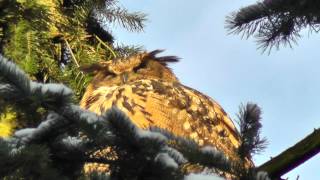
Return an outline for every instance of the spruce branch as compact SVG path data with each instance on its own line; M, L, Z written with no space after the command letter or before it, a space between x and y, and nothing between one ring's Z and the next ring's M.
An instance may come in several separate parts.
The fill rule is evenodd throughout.
M267 140L265 138L261 138L260 135L262 126L261 123L261 109L255 104L251 103L247 103L246 105L241 104L240 109L238 116L238 122L240 129L240 144L238 148L238 153L241 160L235 163L235 171L238 176L240 180L253 179L269 179L268 174L261 172L257 171L257 169L253 167L244 168L247 160L252 158L253 155L259 153L265 149L267 144Z
M64 132L62 128L65 127L69 127L70 123L69 125L62 117L55 113L50 113L47 117L47 119L40 123L37 128L27 128L19 130L15 132L14 137L20 140L20 143L25 144L29 144L42 143L48 140L52 142L52 137L55 138L59 135Z
M120 58L121 57L130 57L128 56L133 55L143 51L145 51L144 47L142 46L126 45L120 44L116 46L115 49L117 52Z
M98 16L102 21L99 22L103 23L103 21L111 23L115 23L115 22L119 24L124 28L130 31L135 31L139 32L143 30L144 26L144 22L146 21L146 15L142 13L138 12L129 12L127 9L116 6L108 6L104 9L98 9L98 12L102 15Z
M171 151L171 155L162 151L168 146L166 144L167 138L160 133L142 130L135 126L127 116L116 108L114 107L107 111L103 117L110 122L110 126L111 130L120 140L115 148L118 149L118 157L119 165L117 166L111 165L112 172L111 176L119 178L128 178L127 175L130 174L139 177L143 174L147 177L151 178L155 178L159 176L163 178L175 179L183 175L177 170L178 164L174 158L180 155L170 156L176 152ZM140 167L132 172L131 166ZM164 171L168 173L160 173ZM133 154L128 152L134 152ZM124 174L122 173L127 172Z
M102 44L98 40L94 38L94 35L98 36L103 42L108 42L111 49L117 54L116 50L112 48L113 39L111 31L105 27L110 27L110 22L97 18L97 15L103 17L102 12L106 11L106 7L114 8L119 6L117 0L77 0L49 1L47 4L40 1L33 1L28 3L24 1L6 1L1 1L0 26L3 36L0 36L0 51L15 62L30 75L31 79L41 82L60 82L64 83L74 90L76 98L74 99L79 100L85 89L86 83L91 79L90 75L83 75L77 67L83 64L91 64L96 62L114 56L111 51L105 48L101 48ZM60 37L67 37L68 43L72 48L71 52L67 46ZM116 23L119 21L115 21L111 23Z
M224 172L233 174L234 164L220 152L212 147L199 147L194 141L179 137L159 128L143 129L138 128L125 114L115 107L111 108L101 116L80 108L79 106L72 104L69 99L64 98L60 99L62 106L56 103L49 103L50 105L45 106L49 113L36 128L27 128L16 131L13 137L5 139L0 139L0 177L43 177L47 174L55 178L65 178L74 179L80 177L84 177L82 170L84 163L101 163L110 166L110 176L100 176L104 178L121 179L179 179L190 178L183 169L185 164L193 164L220 170ZM26 78L29 83L29 88L24 88L29 92L31 97L38 97L32 93L42 94L44 103L48 101L49 96L44 96L45 92L52 92L52 100L62 95L53 92L62 92L58 89L65 86L57 86L50 84L45 84L38 83L35 87L34 82L27 79L22 71L12 63L2 59L0 66L0 80L6 79L5 82L13 87L23 87L19 78ZM106 148L110 148L116 153L112 155L99 155L94 153ZM37 169L20 164L18 162L31 162L36 165ZM252 175L248 180L255 180L258 174L253 170ZM31 103L38 102L38 98L31 98L27 101ZM17 88L17 96L21 97L24 92ZM31 91L40 87L45 90ZM9 91L9 88L4 88L2 92ZM1 169L4 165L9 165L9 167ZM6 78L6 75L11 75L14 77ZM247 108L254 110L250 110L255 112L255 108ZM214 172L212 177L216 177Z
M48 179L52 180L57 179L66 179L66 177L60 175L59 172L54 169L50 164L49 151L45 146L37 145L32 145L22 148L17 149L12 146L12 142L4 140L0 138L0 179L19 179L27 177L31 179Z
M0 56L0 76L2 77L1 79L2 81L6 80L10 82L11 84L12 85L8 84L10 87L14 87L23 93L27 95L30 94L30 82L28 78L25 74L21 69L17 68L15 64L11 62L6 60L1 54Z
M212 168L216 168L223 171L228 172L231 170L232 165L231 163L226 156L215 148L213 147L208 146L204 147L200 147L197 143L190 139L188 139L181 137L176 136L173 134L169 132L159 128L155 127L151 127L150 130L152 132L158 132L164 135L169 141L168 143L182 155L183 159L185 159L189 162L195 164L200 164L207 167ZM181 161L186 163L185 160Z
M282 45L288 45L292 48L292 43L296 43L298 38L300 38L300 31L305 28L309 28L310 31L319 32L320 22L320 14L318 10L320 6L320 2L311 0L300 1L286 0L264 0L264 1L245 7L227 17L226 22L227 23L226 28L232 33L238 34L241 33L246 37L254 36L257 40L259 47L264 51L269 50L269 53L273 47L279 48Z
M259 107L255 104L249 103L247 103L246 106L242 105L240 107L240 111L238 116L239 120L238 123L240 127L240 133L241 143L238 149L238 152L241 158L252 157L252 155L258 153L262 151L266 148L267 142L266 138L261 138L260 135L261 128L262 126L260 120L261 122L261 111Z
M8 101L9 100L13 102L18 102L22 105L27 104L36 104L46 106L50 106L54 107L57 105L62 105L71 101L72 91L68 88L63 85L59 84L43 84L30 81L25 73L13 63L9 61L4 57L0 56L0 80L1 84L0 89L1 96ZM20 102L24 100L24 103ZM7 96L10 94L12 96Z

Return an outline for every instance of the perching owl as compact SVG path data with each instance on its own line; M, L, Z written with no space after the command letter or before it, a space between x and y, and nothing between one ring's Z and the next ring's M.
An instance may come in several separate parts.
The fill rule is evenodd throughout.
M156 55L162 51L156 50L149 53L140 53L123 59L119 58L111 61L95 64L84 69L84 71L90 71L96 74L92 81L89 85L80 103L81 107L99 114L103 113L112 106L116 106L125 113L139 128L147 128L151 126L156 126L167 130L177 135L190 138L197 142L201 146L212 145L224 153L230 158L236 158L236 148L240 145L239 134L235 126L231 120L219 104L207 96L195 90L180 83L178 79L167 65L169 63L178 61L178 58L174 56L157 57Z

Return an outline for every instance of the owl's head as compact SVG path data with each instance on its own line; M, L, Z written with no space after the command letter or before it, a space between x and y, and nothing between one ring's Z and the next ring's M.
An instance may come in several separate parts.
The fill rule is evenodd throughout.
M157 57L156 55L162 52L162 50L154 50L156 51L139 53L125 58L120 58L114 59L110 61L102 62L82 67L82 71L96 74L91 84L99 85L108 86L119 85L130 82L143 79L156 79L171 82L177 82L178 80L171 70L166 64L173 62L177 62L179 58L175 56L167 56Z

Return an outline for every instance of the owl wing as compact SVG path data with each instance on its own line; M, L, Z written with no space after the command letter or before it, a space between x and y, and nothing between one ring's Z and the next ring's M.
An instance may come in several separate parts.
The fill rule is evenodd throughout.
M209 97L191 88L184 86L179 83L164 82L159 80L154 80L141 80L117 86L109 87L100 87L94 90L88 90L81 102L81 107L100 114L113 106L116 106L128 115L130 118L138 127L145 128L152 126L163 128L177 135L190 138L197 142L200 146L213 145L220 150L224 152L230 157L236 157L235 150L239 145L239 135L236 128L231 120L220 106L213 100Z

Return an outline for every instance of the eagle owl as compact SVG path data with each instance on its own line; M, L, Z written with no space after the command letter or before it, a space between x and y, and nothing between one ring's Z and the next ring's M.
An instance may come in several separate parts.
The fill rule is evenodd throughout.
M172 62L177 62L178 58L174 56L170 56L156 57L162 50L156 50L148 53L146 52L130 56L126 58L120 58L85 67L84 71L95 73L95 76L89 85L80 103L81 107L100 114L113 106L117 107L125 113L139 128L147 128L151 126L156 126L167 130L177 135L190 138L196 142L201 146L212 145L226 154L229 158L233 158L237 157L235 149L240 145L238 132L234 124L219 104L207 96L195 90L180 83L178 79L167 65Z

